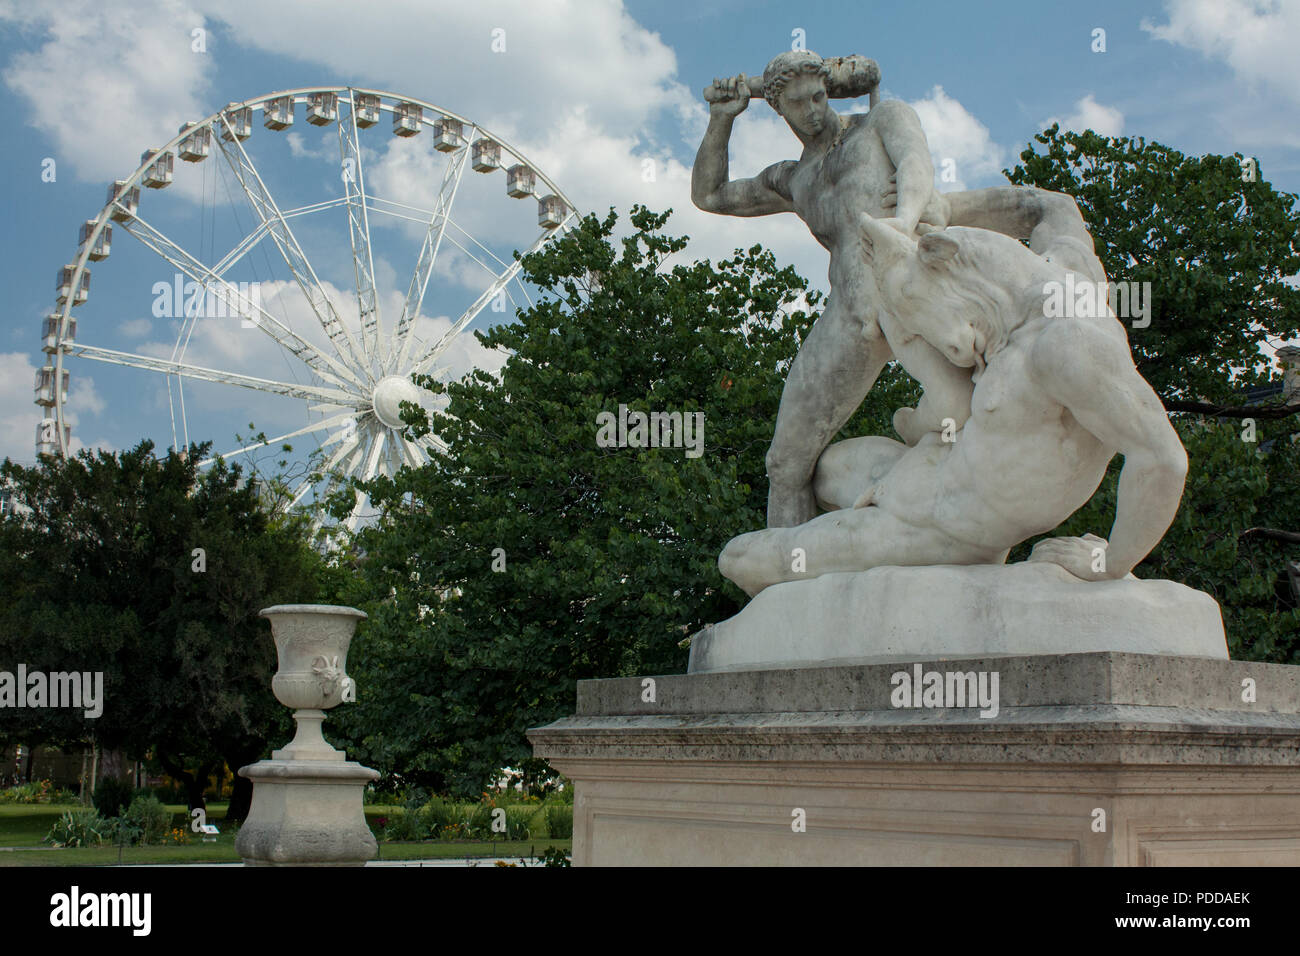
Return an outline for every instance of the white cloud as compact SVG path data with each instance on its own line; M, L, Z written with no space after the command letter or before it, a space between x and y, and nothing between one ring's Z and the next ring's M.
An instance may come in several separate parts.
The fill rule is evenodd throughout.
M1300 58L1296 54L1300 36L1300 2L1293 0L1166 0L1165 10L1169 22L1157 24L1144 17L1141 28L1157 39L1197 51L1210 58L1223 61L1241 78L1251 85L1269 86L1291 100L1300 102Z
M1076 102L1074 111L1066 117L1053 116L1045 120L1040 124L1042 128L1046 128L1058 122L1062 130L1084 131L1090 129L1102 136L1109 137L1116 137L1122 134L1124 123L1124 113L1117 108L1098 103L1093 94L1089 93Z
M118 329L118 334L126 338L132 338L137 339L149 335L153 327L152 323L149 319L141 318L136 319L127 320L119 324Z
M934 161L937 177L942 175L947 160L952 160L951 167L956 177L956 182L939 181L942 191L955 191L1001 179L1001 171L1004 166L1004 149L994 142L987 127L977 119L958 101L947 95L941 85L935 85L927 97L910 103L920 119L927 138Z
M210 112L202 98L210 77L211 57L191 51L191 29L205 25L204 17L182 0L142 0L132 4L129 13L97 0L64 0L57 4L34 4L11 0L0 2L0 19L23 29L42 32L48 37L39 48L15 53L1 75L8 86L28 106L30 123L53 142L60 171L67 169L83 180L109 181L126 176L139 165L141 152L169 141L183 121L201 118Z
M671 79L676 70L676 54L655 34L643 28L619 4L598 0L560 0L531 4L489 0L472 4L430 3L425 0L388 0L381 15L369 15L350 0L194 0L208 16L226 22L233 43L327 66L340 76L360 75L384 88L429 100L505 134L536 135L575 104L586 104L602 128L635 132L665 103L685 96L685 89ZM493 29L505 29L505 52L492 52Z
M32 402L33 396L32 387L37 369L25 353L0 353L0 418L0 458L9 457L17 461L30 462L35 460L34 444L37 424L41 418L40 411Z
M33 403L33 387L37 367L26 354L18 352L0 353L0 458L9 457L18 462L31 463L35 461L35 444L37 425L46 411ZM94 380L73 370L70 376L69 401L65 418L73 427L73 452L85 446L75 437L80 413L99 416L107 406L95 387ZM102 440L93 447L110 447Z

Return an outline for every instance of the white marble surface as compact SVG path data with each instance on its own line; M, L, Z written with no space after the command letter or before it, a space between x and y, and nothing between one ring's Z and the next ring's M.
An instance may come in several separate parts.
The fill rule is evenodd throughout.
M1174 582L1133 578L1085 583L1054 563L1036 562L1009 565L881 567L862 572L842 572L768 587L736 616L704 629L691 640L691 672L704 672L987 656L1111 651L1228 659L1220 610L1211 596Z

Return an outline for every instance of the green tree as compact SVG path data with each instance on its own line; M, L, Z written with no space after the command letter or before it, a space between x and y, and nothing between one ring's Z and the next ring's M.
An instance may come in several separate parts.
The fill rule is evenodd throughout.
M1111 282L1150 282L1152 308L1149 327L1129 329L1130 344L1139 371L1173 411L1183 402L1239 404L1245 388L1269 382L1268 361L1259 346L1300 336L1300 290L1284 280L1300 271L1300 219L1295 195L1274 190L1254 164L1249 168L1253 177L1243 182L1243 157L1211 155L1190 157L1168 147L1140 139L1105 137L1091 131L1062 133L1056 124L1034 138L1043 150L1028 148L1021 153L1021 164L1006 173L1011 182L1067 193L1076 199Z
M243 480L240 469L219 462L200 473L196 464L206 453L207 445L159 458L148 441L122 453L84 451L69 460L46 456L31 469L5 460L0 476L28 512L0 520L0 581L7 599L0 603L0 670L24 662L31 670L104 672L103 716L87 720L79 710L12 711L18 722L6 721L6 734L25 743L70 746L89 740L104 748L121 748L136 759L151 753L167 771L187 784L190 806L201 806L207 777L224 762L235 768L259 758L270 739L289 734L287 714L270 693L270 678L275 669L274 647L256 612L272 603L312 601L327 585L325 563L310 546L306 519L273 513L262 498L260 482ZM236 777L231 809L236 819L246 812L252 786Z
M498 379L479 370L446 388L450 405L431 423L448 449L425 467L371 483L370 495L387 512L378 526L360 535L362 574L346 597L372 613L349 657L359 681L359 700L333 724L348 733L361 760L426 786L474 792L501 765L519 765L530 753L523 731L572 711L576 679L685 670L687 635L740 609L745 596L717 573L716 556L728 537L764 524L766 493L764 459L786 369L821 297L758 246L719 263L665 264L687 241L662 234L667 215L634 207L631 236L612 241L616 215L586 217L577 229L523 260L523 272L543 293L537 304L477 338L510 354ZM685 448L604 448L597 445L597 416L620 408L703 415L703 454L689 457ZM896 391L907 392L911 384L891 375Z

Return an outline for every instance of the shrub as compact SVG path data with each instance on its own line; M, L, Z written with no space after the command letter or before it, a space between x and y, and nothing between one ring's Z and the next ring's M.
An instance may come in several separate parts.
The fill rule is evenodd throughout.
M487 840L492 839L494 835L491 828L493 807L485 803L467 806L462 818L463 836L470 839Z
M553 839L572 839L573 827L573 809L571 805L558 804L546 807L546 818L549 837Z
M571 867L571 858L569 852L561 848L552 846L543 850L536 858L544 867Z
M440 798L435 797L426 804L421 811L421 818L429 838L436 838L444 828L455 821L456 817L455 807Z
M418 841L424 839L428 831L420 811L408 808L397 810L388 818L384 830L384 839L391 841Z
M534 819L538 812L536 806L520 805L506 807L506 833L495 835L510 840L524 840L529 839L532 833Z
M106 819L117 817L133 802L133 788L129 783L114 777L105 777L94 788L91 801L99 815Z
M118 816L105 821L103 835L105 839L115 845L134 845L139 842L142 832L141 828L122 816Z
M94 808L81 808L67 811L55 822L45 840L57 847L76 847L97 846L102 844L105 834L110 827Z
M163 843L171 827L172 815L155 795L139 796L132 800L122 818L125 824L138 830L138 841L144 845Z
M0 804L44 804L63 805L80 803L76 794L69 790L54 788L49 779L15 786L0 790Z

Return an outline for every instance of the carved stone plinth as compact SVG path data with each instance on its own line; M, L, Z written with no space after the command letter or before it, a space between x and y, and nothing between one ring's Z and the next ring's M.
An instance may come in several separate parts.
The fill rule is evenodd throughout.
M574 862L579 865L1300 865L1300 667L1117 653L924 662L920 670L998 676L996 717L980 718L978 708L916 706L896 675L918 673L913 665L891 664L683 675L579 682L577 715L528 732L536 753L575 781Z
M378 772L342 758L336 761L266 760L242 769L240 774L253 781L255 797L250 814L237 835L237 850L247 865L289 865L294 866L361 865L377 856L377 843L364 818L363 797L365 786L379 778Z
M774 585L761 592L736 616L703 629L692 638L689 671L702 672L986 656L1060 654L1107 651L1228 659L1220 608L1211 596L1173 581L1128 579L1086 583L1055 564L1036 562L1004 565L881 567L859 572L843 572Z

